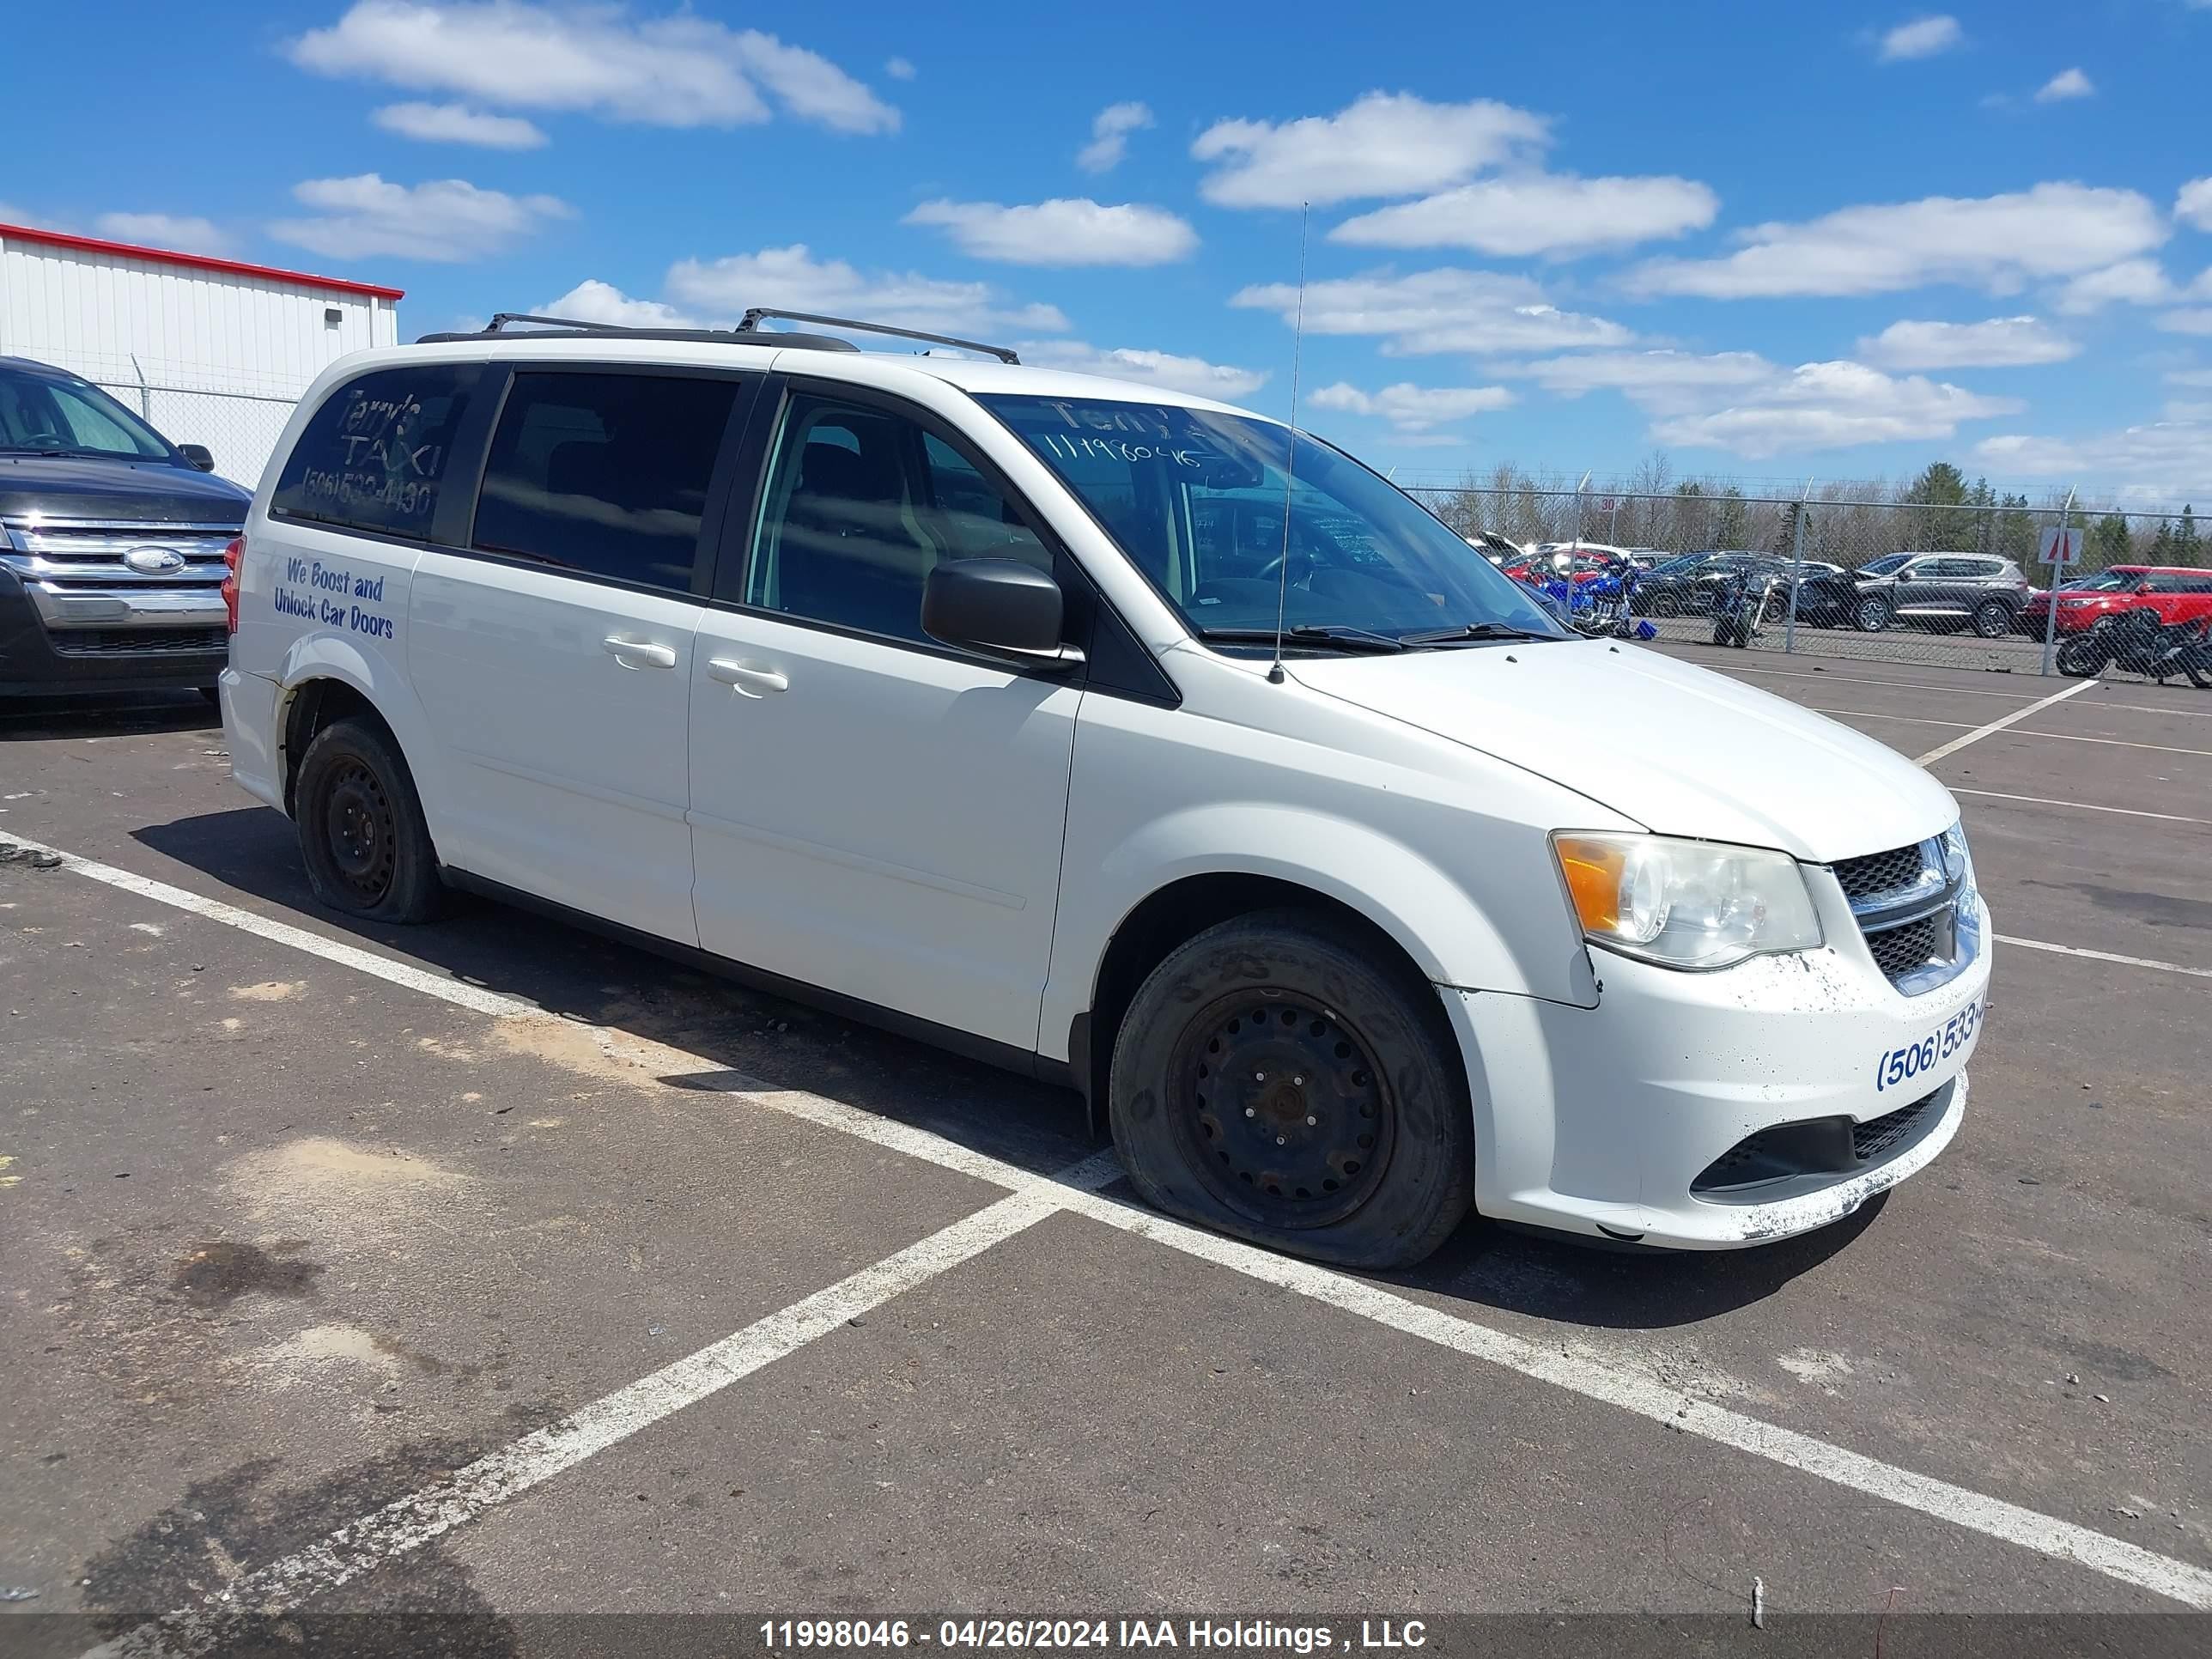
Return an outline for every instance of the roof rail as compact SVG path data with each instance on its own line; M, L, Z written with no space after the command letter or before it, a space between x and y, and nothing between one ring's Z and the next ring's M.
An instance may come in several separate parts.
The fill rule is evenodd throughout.
M1011 349L949 336L854 319L755 307L745 311L738 328L739 331L755 331L762 320L772 319L846 328L948 346L991 356L1007 364L1019 365L1018 356Z
M601 337L741 344L773 344L779 347L849 351L859 349L851 341L830 336L762 330L758 324L766 319L811 323L920 341L988 355L1009 364L1019 364L1013 349L957 337L854 319L757 307L747 310L735 330L645 327L526 313L499 313L481 331L433 333L419 337L417 343L471 343L493 337ZM510 328L517 323L534 325L527 331Z
M858 350L851 342L833 337L793 332L744 336L735 331L672 327L646 327L524 313L496 313L488 325L480 331L432 333L418 337L417 343L476 343L492 338L572 338L605 337L751 345L759 344L840 351ZM526 330L510 329L507 325L520 323L538 325Z

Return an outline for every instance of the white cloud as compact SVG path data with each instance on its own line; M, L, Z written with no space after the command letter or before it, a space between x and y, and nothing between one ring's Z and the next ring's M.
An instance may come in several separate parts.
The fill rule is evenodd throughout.
M2063 362L2080 354L2080 343L2057 333L2034 316L2023 315L1965 324L1901 319L1878 335L1859 340L1861 357L1892 368L1915 369L2026 366Z
M1494 255L1565 257L1681 234L1710 225L1718 210L1718 198L1704 184L1673 176L1593 178L1534 173L1474 182L1416 201L1393 205L1346 221L1330 232L1330 240L1358 245L1401 247L1463 246Z
M570 216L572 209L548 195L513 196L457 179L429 181L411 187L386 181L376 173L309 180L294 186L294 197L319 216L274 222L270 235L337 259L382 255L445 262L463 262L495 253L551 220Z
M917 72L915 66L905 58L895 56L887 60L884 66L884 72L889 78L903 82L911 82L915 78Z
M1007 206L992 203L960 203L941 200L923 204L908 213L902 222L945 228L963 251L979 258L1031 265L1154 265L1186 258L1199 246L1196 233L1186 221L1164 210L1139 204L1103 205L1087 198L1056 198L1037 204Z
M100 215L94 222L100 235L118 240L193 252L216 253L227 252L232 245L229 237L206 218L194 216L177 216L156 212L109 212ZM4 210L0 210L0 220L7 217Z
M2163 505L2179 500L2202 501L2212 494L2212 421L2178 420L2153 422L2070 439L2012 433L1988 438L1974 447L1974 457L1987 470L2012 479L2063 480L2089 489L2117 486L2124 496Z
M1204 359L1148 349L1124 348L1103 349L1079 342L1062 341L1024 342L1017 349L1024 363L1098 375L1231 402L1255 392L1268 380L1268 372L1213 363Z
M1882 61L1914 60L1937 55L1963 44L1964 33L1956 18L1948 15L1933 15L1917 18L1893 27L1881 37L1879 56Z
M1533 280L1495 272L1441 269L1401 275L1385 270L1310 283L1304 292L1304 326L1316 334L1386 336L1385 353L1394 355L1459 352L1494 355L1626 344L1634 337L1629 330L1609 319L1559 310ZM1299 293L1296 284L1274 283L1249 286L1231 295L1231 306L1275 311L1288 324L1298 313Z
M2197 229L2212 233L2212 176L2191 180L2184 184L2178 193L2173 212L2176 219Z
M766 306L839 315L940 332L970 334L1058 332L1069 327L1066 318L1052 305L1012 303L988 283L937 280L913 273L863 272L843 260L817 260L805 244L708 260L684 259L670 269L665 287L669 300L679 307L729 324L750 307Z
M1790 452L1823 450L1870 443L1950 439L1961 422L2020 412L2026 406L2016 399L1989 398L1920 376L1893 377L1855 362L1806 363L1721 408L1661 417L1650 428L1654 441L1682 447L1713 447L1755 460Z
M613 286L595 279L586 279L566 294L537 308L538 314L574 320L641 328L692 328L702 325L697 320L662 302L633 299Z
M2076 66L2061 71L2043 85L2034 94L2035 102L2050 103L2084 98L2094 94L2095 87L2087 74Z
M793 116L848 133L878 133L897 129L899 112L827 58L757 30L736 31L684 9L661 18L631 19L617 6L550 8L514 0L465 0L460 3L416 3L410 0L358 0L335 24L305 33L287 47L293 63L316 72L451 92L498 106L585 111L611 119L675 127L738 125L769 120L771 99Z
M1128 133L1153 126L1154 115L1147 105L1136 101L1124 101L1109 106L1100 112L1092 123L1091 142L1077 153L1077 165L1086 172L1098 173L1112 170L1126 157Z
M1782 373L1774 364L1755 353L1737 351L1699 356L1671 349L1636 352L1591 352L1521 364L1510 372L1530 377L1557 395L1571 399L1599 389L1620 390L1641 407L1654 411L1692 410L1711 402L1714 391L1772 383Z
M2212 307L2169 311L2160 315L2154 325L2163 331L2197 336L2212 336Z
M2065 314L2088 314L2112 303L2146 305L2163 303L2175 297L2175 289L2157 260L2148 258L2133 258L2074 277L2060 289L2055 307Z
M1200 183L1201 192L1211 203L1231 207L1295 207L1304 204L1322 205L1361 198L1402 196L1442 189L1546 143L1549 127L1541 117L1488 99L1437 105L1408 94L1368 93L1337 114L1276 123L1244 119L1221 120L1201 133L1190 149L1194 159L1214 166Z
M544 131L524 118L489 114L455 103L439 104L410 101L380 107L371 118L377 127L424 142L457 143L500 149L520 150L543 147L548 141Z
M2166 383L2178 386L2202 389L2212 389L2212 369L2171 370L2163 377Z
M1805 222L1769 222L1739 234L1746 246L1717 259L1650 261L1629 275L1629 286L1641 294L1727 298L1863 295L1951 282L2009 294L2033 278L2072 276L2124 260L2160 246L2170 234L2165 217L2138 191L2045 182L2023 191L1978 198L1929 198L1908 203L1850 207Z
M1400 432L1419 433L1480 413L1507 407L1516 401L1513 392L1503 386L1462 387L1425 387L1408 383L1394 384L1372 393L1340 381L1317 390L1310 396L1313 406L1386 419Z

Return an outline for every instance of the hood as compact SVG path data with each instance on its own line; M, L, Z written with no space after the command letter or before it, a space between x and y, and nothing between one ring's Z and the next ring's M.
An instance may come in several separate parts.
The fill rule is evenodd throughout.
M1919 768L1876 740L1774 696L1712 672L1625 644L1581 641L1410 651L1401 655L1294 660L1289 668L1302 684L1451 739L1573 790L1656 832L1779 848L1807 860L1824 863L1905 845L1947 829L1960 815L1950 793Z
M155 461L0 454L0 518L20 519L35 512L58 518L242 523L252 494L235 483L181 465Z

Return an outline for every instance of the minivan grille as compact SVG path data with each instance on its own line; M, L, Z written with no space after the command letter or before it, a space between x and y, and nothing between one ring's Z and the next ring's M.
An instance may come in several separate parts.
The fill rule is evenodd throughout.
M1909 888L1919 882L1927 864L1924 855L1925 843L1917 843L1836 863L1833 868L1847 897L1856 901Z

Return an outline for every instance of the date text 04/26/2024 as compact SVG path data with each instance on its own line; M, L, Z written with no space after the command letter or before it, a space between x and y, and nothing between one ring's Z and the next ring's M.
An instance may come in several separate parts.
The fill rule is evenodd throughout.
M1875 1064L1875 1086L1878 1093L1926 1074L1942 1062L1963 1051L1972 1043L1983 1012L1983 1003L1978 1000L1957 1012L1951 1018L1916 1042L1883 1053Z
M762 1644L772 1651L884 1650L930 1647L957 1650L1121 1651L1192 1649L1203 1652L1282 1652L1300 1654L1417 1650L1427 1644L1422 1620L1361 1620L1356 1630L1263 1620L1067 1619L992 1619L945 1620L933 1627L905 1620L769 1620L759 1626Z

